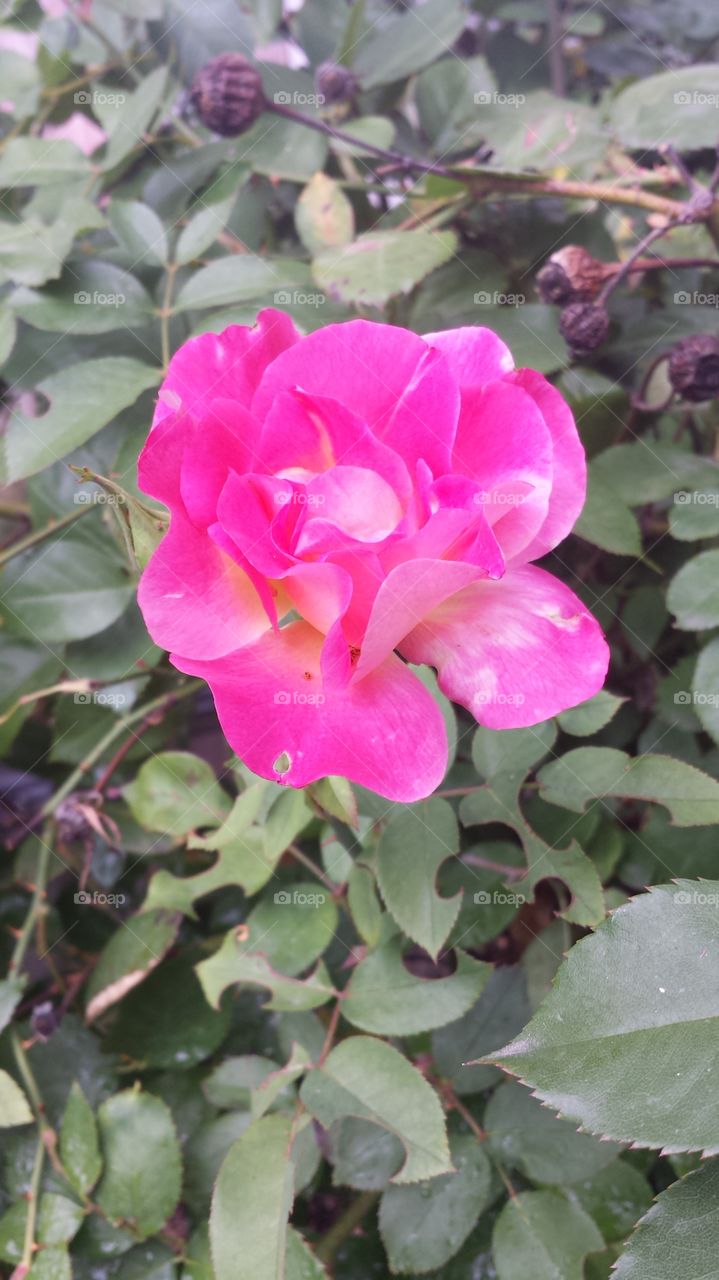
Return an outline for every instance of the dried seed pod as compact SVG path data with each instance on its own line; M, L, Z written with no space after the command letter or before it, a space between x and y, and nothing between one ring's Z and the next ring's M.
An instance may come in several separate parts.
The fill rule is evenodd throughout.
M537 288L543 302L562 306L574 302L591 302L598 294L609 273L607 265L595 258L581 246L568 245L551 255L536 277Z
M352 101L359 88L358 78L345 66L330 61L326 61L318 66L315 75L315 86L324 103L331 105L343 104Z
M719 396L719 338L708 334L701 334L681 339L670 352L668 367L668 375L671 386L682 399L694 403L699 403L710 400Z
M190 101L202 123L209 129L222 136L236 136L248 130L267 107L267 103L259 71L240 53L228 52L217 56L205 64L196 75L191 88Z
M606 339L610 324L608 313L603 306L582 302L574 302L563 308L560 318L560 330L572 353L576 355L583 355L599 347Z

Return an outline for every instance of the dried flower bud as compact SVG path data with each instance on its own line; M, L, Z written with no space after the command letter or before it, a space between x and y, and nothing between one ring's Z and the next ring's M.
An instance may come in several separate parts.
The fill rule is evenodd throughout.
M696 403L707 401L719 396L719 338L708 334L701 334L682 339L675 345L670 354L668 368L668 375L671 386L684 400Z
M599 347L605 340L609 330L610 320L605 308L592 303L574 302L563 308L560 318L560 330L572 353L576 355L583 355Z
M317 69L315 75L315 85L319 95L327 105L332 105L346 103L351 101L359 89L359 83L357 78L346 66L329 61L325 61Z
M259 71L240 53L228 52L217 56L205 64L196 75L191 88L190 101L202 123L209 129L222 136L236 136L248 130L265 109L267 104Z
M536 277L538 291L543 302L562 306L572 302L592 302L597 295L608 275L607 264L601 262L580 246L568 245L551 255Z

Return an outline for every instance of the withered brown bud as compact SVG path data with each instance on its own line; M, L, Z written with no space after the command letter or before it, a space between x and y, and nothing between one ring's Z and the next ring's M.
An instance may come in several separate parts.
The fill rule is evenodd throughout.
M574 302L563 308L560 318L560 330L572 353L578 355L583 355L599 347L605 340L609 330L610 322L608 314L603 306L582 302Z
M671 386L684 400L694 403L699 403L710 400L719 396L719 338L708 334L702 334L685 338L677 342L670 354L668 366L668 375Z
M359 89L359 83L357 77L345 66L330 61L326 61L318 66L315 75L315 85L318 93L327 105L333 105L350 102Z
M543 302L562 306L572 302L589 302L594 300L607 277L607 265L595 258L581 246L567 245L551 255L536 277L538 292Z
M219 55L207 62L195 76L190 93L190 101L202 123L209 129L222 136L236 136L248 130L265 109L267 104L259 71L241 53L229 52Z

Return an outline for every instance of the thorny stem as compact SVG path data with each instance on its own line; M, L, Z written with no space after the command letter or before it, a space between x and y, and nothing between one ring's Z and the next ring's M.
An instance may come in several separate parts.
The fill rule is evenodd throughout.
M52 522L40 529L35 530L10 544L0 552L0 568L17 555L49 538L59 531L70 526L88 511L92 509L90 505L85 505Z
M456 1110L480 1144L486 1142L487 1134L457 1095L451 1084L444 1079L441 1083L441 1090L448 1108ZM514 1198L517 1193L507 1173L490 1150L488 1153L505 1187L510 1198Z

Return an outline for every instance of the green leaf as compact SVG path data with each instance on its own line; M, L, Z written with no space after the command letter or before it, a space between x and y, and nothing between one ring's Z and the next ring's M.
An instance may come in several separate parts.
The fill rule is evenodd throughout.
M332 1183L336 1186L350 1186L359 1190L383 1190L404 1163L404 1149L401 1142L394 1134L367 1120L349 1116L335 1123L329 1132L330 1153L329 1158L333 1166Z
M673 1152L706 1148L711 1155L719 1151L719 1131L713 1097L716 1028L719 1015L719 985L714 942L719 881L679 881L653 889L617 909L595 934L576 943L559 972L551 992L521 1036L489 1058L530 1084L542 1100L591 1132L641 1146L662 1147Z
M613 1143L601 1142L589 1134L578 1132L575 1126L559 1118L532 1096L528 1089L515 1082L507 1082L494 1092L483 1116L483 1127L488 1135L489 1146L503 1166L519 1170L532 1181L547 1184L566 1184L590 1178L615 1160L622 1149Z
M613 718L626 699L602 690L587 701L558 715L557 720L561 729L572 736L589 737L603 729Z
M343 1017L362 1030L382 1035L411 1035L441 1026L462 1016L477 1000L492 971L491 966L476 960L465 952L457 951L457 970L448 976L428 979L415 976L403 964L401 939L396 936L366 956L354 970L346 990L342 1006Z
M683 491L675 494L673 507L669 510L669 529L675 539L683 541L693 541L716 536L719 532L719 495L716 488L693 492Z
M318 171L323 169L327 155L327 141L322 135L304 126L288 120L278 120L275 116L268 128L267 114L263 114L249 132L243 135L243 152L254 173L264 174L272 179L283 178L298 182L306 182Z
M290 1058L284 1066L275 1071L271 1071L252 1092L251 1107L253 1118L258 1118L265 1114L297 1078L305 1073L311 1061L309 1054L300 1044L294 1044Z
M314 883L302 882L282 885L273 895L258 902L246 919L248 947L255 949L261 949L274 969L293 977L309 967L325 950L335 935L338 921L338 907L328 890Z
M143 134L149 129L160 106L164 95L168 73L167 67L160 66L143 78L135 92L121 95L122 101L111 107L104 115L103 123L110 136L102 167L107 171L119 164L134 148L144 148Z
M8 307L2 306L0 309L0 365L5 363L11 353L15 343L17 326L14 314Z
M309 821L310 814L302 791L283 791L274 802L268 816L262 821L255 821L265 804L269 783L257 782L236 798L232 811L219 829L205 837L192 837L192 847L220 851L214 865L202 873L182 879L164 871L158 872L150 882L145 908L163 906L194 917L193 903L202 896L228 884L241 885L249 895L255 893L268 881L280 857Z
M7 428L4 449L4 474L6 483L32 475L79 447L120 412L135 402L142 392L156 385L160 379L160 371L138 360L123 356L110 356L75 363L53 374L39 384L37 389L50 402L47 410L39 419L15 412Z
M375 947L380 940L382 925L382 912L375 886L375 875L369 867L357 863L352 866L347 884L347 903L354 925L363 941L370 947Z
M466 14L458 0L428 0L418 12L405 10L398 16L372 25L368 34L356 45L351 58L353 68L361 78L362 87L366 89L400 80L419 70L449 50L465 24Z
M0 1128L4 1128L31 1123L33 1119L33 1115L23 1091L11 1076L4 1070L0 1069Z
M139 986L126 997L105 1041L106 1049L123 1054L124 1058L147 1067L187 1070L205 1059L218 1048L229 1029L230 1009L215 1010L207 1003L193 968L193 957L185 950L156 967Z
M337 182L324 173L317 172L299 196L295 210L295 221L299 237L311 255L326 248L341 247L350 243L354 235L354 211L351 203Z
M9 139L0 158L0 186L5 188L42 186L88 176L90 170L89 161L74 143L63 139L49 140L37 137L19 137Z
M213 1195L210 1219L210 1235L213 1264L216 1280L280 1280L285 1274L286 1231L293 1200L293 1165L290 1158L293 1136L292 1118L276 1114L267 1116L253 1123L244 1135L234 1143L222 1164Z
M292 1150L293 1124L289 1116L271 1115L256 1121L230 1148L217 1177L210 1216L210 1240L216 1280L280 1280L285 1273L285 1246L289 1214L292 1209L294 1172L290 1154Z
M160 1230L177 1205L181 1187L181 1161L179 1144L170 1112L164 1102L154 1095L133 1089L117 1093L100 1106L98 1118L105 1170L96 1192L96 1201L110 1220L122 1220L130 1223L142 1239Z
M228 986L236 984L268 988L272 994L266 1008L287 1011L303 1011L317 1007L327 1002L335 993L324 965L320 962L312 973L303 981L275 972L263 952L253 953L232 929L226 936L220 949L208 959L198 964L196 971L207 999L213 1007L218 1008L220 996Z
M78 1083L74 1081L67 1103L60 1132L60 1157L63 1167L76 1191L81 1195L87 1195L98 1180L102 1167L97 1127L93 1111Z
M377 876L384 901L397 922L407 935L422 946L435 958L450 932L460 909L461 893L449 899L443 898L436 891L437 872L442 862L459 849L459 834L454 813L449 803L436 797L417 805L398 807L391 813L380 837L377 850Z
M235 202L234 192L231 196L214 204L202 208L190 218L180 232L175 250L175 261L182 266L201 256L217 239L225 227Z
M110 204L108 212L110 222L115 236L131 257L130 270L134 270L139 264L165 265L168 255L167 236L162 222L153 209L140 201L114 199Z
M411 1186L390 1186L382 1196L379 1212L379 1227L392 1273L413 1275L440 1267L456 1253L493 1197L492 1170L486 1153L473 1136L456 1136L451 1141L451 1153L456 1172Z
M307 1108L326 1129L344 1116L353 1116L372 1121L397 1136L405 1148L405 1163L391 1180L396 1184L412 1183L452 1171L443 1113L437 1095L420 1073L395 1049L383 1041L367 1036L355 1036L343 1041L331 1051L322 1067L308 1073L301 1087L301 1097Z
M719 743L719 639L713 639L699 654L692 682L692 708L706 731L710 734L714 741Z
M15 1009L22 996L25 984L24 979L16 976L0 981L0 1033L10 1023Z
M624 752L611 748L582 747L570 751L543 767L538 774L542 797L549 803L580 813L584 812L590 803L611 796L650 801L664 805L669 810L674 824L681 827L708 825L719 821L719 783L700 770L685 762L668 756L648 754L632 759Z
M86 1014L88 1022L93 1021L140 983L155 967L173 944L179 928L180 916L163 911L155 911L132 917L131 922L124 922L111 936L99 959L88 984L86 996Z
M93 472L87 467L76 468L71 465L71 469L79 475L81 482L92 481L107 495L105 500L117 519L120 531L125 543L131 565L139 569L144 568L167 531L169 523L167 516L140 501L112 480ZM94 493L83 490L74 497L77 504L84 496L89 502L94 500ZM143 657L147 654L143 645Z
M622 1241L634 1227L638 1219L651 1206L653 1194L652 1188L646 1178L639 1170L620 1158L591 1178L574 1184L566 1189L567 1197L578 1204L593 1218L608 1243Z
M49 538L40 555L31 549L13 558L3 572L3 603L8 630L54 646L66 640L81 640L104 630L122 615L134 593L134 586L120 557L102 535L92 542L78 529Z
M180 837L197 828L219 826L231 810L231 800L220 786L210 765L199 757L188 752L169 751L152 757L143 764L134 781L125 788L124 797L136 821L147 830L164 832L170 835Z
M40 291L22 287L16 289L10 298L10 304L17 315L28 324L43 331L82 334L98 334L120 329L142 328L152 320L152 300L135 276L108 262L95 259L71 264L58 281Z
M475 767L485 783L463 799L460 806L460 815L463 825L499 823L512 827L522 842L528 867L526 876L512 884L512 892L526 894L544 879L558 879L564 883L570 895L570 904L559 913L574 923L593 926L603 918L605 911L601 882L595 866L584 854L575 840L563 848L548 845L530 826L520 808L519 796L522 783L530 767L543 758L556 740L556 727L553 722L546 722L529 729L494 731L481 727L475 732L472 751Z
M667 606L676 617L675 625L684 630L701 630L719 625L719 549L702 552L686 563L670 582L667 594Z
M583 1280L583 1262L586 1255L602 1249L604 1243L596 1225L585 1211L555 1190L522 1192L507 1201L498 1218L493 1235L493 1252L498 1280L512 1280L531 1275L532 1280Z
M714 145L716 134L716 103L719 98L719 71L714 63L677 67L639 79L625 88L615 97L611 107L610 122L622 144L633 149L653 149L664 139L670 140L678 150L694 150Z
M642 555L642 544L639 523L628 505L617 491L615 485L606 480L590 463L588 471L588 489L584 507L574 527L574 532L580 537L603 550L614 554L638 557Z
M182 311L224 306L261 298L272 291L281 291L295 283L306 284L308 280L307 269L301 264L285 260L274 262L253 254L227 256L214 260L191 276L181 289L175 304L175 310Z
M719 1167L712 1161L674 1183L659 1195L655 1203L640 1221L613 1273L614 1280L678 1280L690 1276L704 1277L708 1280L716 1273L719 1248Z
M327 1272L319 1259L315 1256L306 1240L296 1231L291 1227L287 1230L286 1245L285 1268L285 1280L327 1280Z
M314 258L312 268L315 281L334 301L380 306L396 295L410 292L425 276L452 257L458 245L454 232L412 231L378 231L364 234L345 247L325 249Z
M450 1080L457 1094L461 1096L479 1092L496 1083L501 1074L496 1068L485 1066L468 1066L469 1062L489 1053L491 1049L500 1047L520 1031L531 1014L525 972L521 966L507 967L495 967L477 1004L460 1019L433 1033L432 1038L433 1059L440 1074Z

